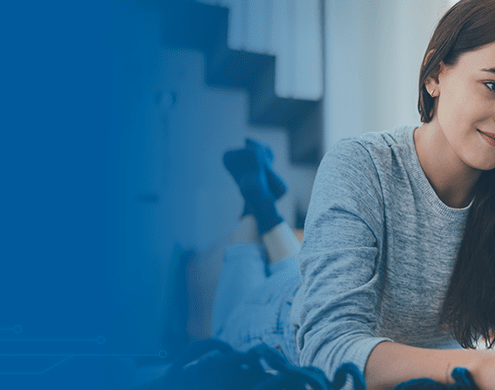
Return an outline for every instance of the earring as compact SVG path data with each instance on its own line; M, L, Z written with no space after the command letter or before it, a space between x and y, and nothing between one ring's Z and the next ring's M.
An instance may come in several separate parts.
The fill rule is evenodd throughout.
M433 89L430 93L431 97L435 97L433 95L435 91Z

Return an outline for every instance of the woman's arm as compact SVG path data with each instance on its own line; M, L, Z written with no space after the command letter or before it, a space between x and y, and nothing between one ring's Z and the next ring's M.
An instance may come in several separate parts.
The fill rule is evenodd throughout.
M361 144L347 140L338 144L322 161L316 177L305 225L304 241L299 256L299 265L303 283L293 304L291 320L298 328L296 339L301 365L311 365L321 368L331 379L342 362L352 362L363 372L369 354L378 343L393 340L385 337L377 337L375 330L380 301L381 280L378 269L378 257L381 250L381 238L383 229L383 199L376 171L369 154Z
M368 359L365 370L365 377L368 389L373 390L391 389L398 384L416 378L429 378L441 383L448 385L454 382L451 374L454 368L461 367L468 369L473 376L474 381L481 390L495 389L495 356L485 351L471 350L449 350L429 349L412 347L396 343L384 342L377 345L373 350Z

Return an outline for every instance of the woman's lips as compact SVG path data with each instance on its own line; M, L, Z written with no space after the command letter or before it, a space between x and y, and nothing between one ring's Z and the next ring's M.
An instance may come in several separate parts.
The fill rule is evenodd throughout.
M490 146L495 147L495 134L493 133L488 133L478 130L481 136Z

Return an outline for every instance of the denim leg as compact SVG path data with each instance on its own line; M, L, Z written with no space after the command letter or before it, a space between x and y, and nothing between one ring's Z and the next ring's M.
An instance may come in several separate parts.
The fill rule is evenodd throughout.
M226 254L214 308L214 336L228 343L236 349L244 351L260 343L265 343L271 347L278 349L293 363L298 363L295 347L294 332L290 323L290 311L294 294L301 282L297 262L297 257L287 257L276 263L268 265L269 277L265 276L265 267L263 246L251 244L228 248Z
M258 288L267 280L265 268L265 263L266 255L262 245L255 243L250 243L246 244L238 244L230 246L225 253L224 262L217 286L215 295L212 318L212 327L213 337L217 337L222 330L226 322L229 315L233 309L246 299L248 295Z
M268 264L268 271L270 276L278 275L279 274L283 274L283 277L288 279L294 277L300 278L300 276L297 256L288 256L284 258L273 264Z

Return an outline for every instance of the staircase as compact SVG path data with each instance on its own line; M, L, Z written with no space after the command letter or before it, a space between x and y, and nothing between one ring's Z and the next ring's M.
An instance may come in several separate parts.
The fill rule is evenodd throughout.
M186 48L201 51L205 53L205 65L206 83L212 86L241 89L247 91L249 98L249 123L258 126L278 126L286 128L289 134L290 144L290 158L292 163L313 166L318 166L323 153L322 142L322 100L308 100L293 98L282 98L275 94L275 56L230 49L227 45L228 17L228 8L191 1L166 1L162 2L163 18L163 42L167 47Z

